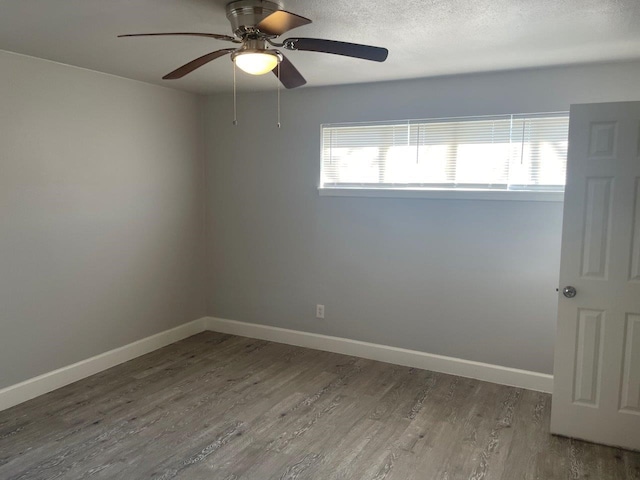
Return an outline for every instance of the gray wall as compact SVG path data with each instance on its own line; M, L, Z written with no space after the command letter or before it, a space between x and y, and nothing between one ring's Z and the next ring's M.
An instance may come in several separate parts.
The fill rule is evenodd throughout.
M206 115L208 171L208 312L213 316L339 336L546 373L552 373L562 215L562 204L541 202L318 197L320 123L327 122L399 119L568 110L570 103L639 100L640 63L632 63L483 74L355 86L304 89L282 93L283 129L276 129L276 92L239 95L239 127L231 126L231 93L208 97ZM326 304L326 320L315 320L316 303Z
M204 215L203 144L201 134L201 99L189 94L36 59L0 52L0 268L0 388L72 363L200 317L204 315L202 252L204 245Z

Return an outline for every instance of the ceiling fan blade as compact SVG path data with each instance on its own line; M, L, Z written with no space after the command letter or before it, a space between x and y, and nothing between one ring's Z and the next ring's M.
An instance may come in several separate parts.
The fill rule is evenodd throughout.
M118 38L129 37L159 36L191 36L204 37L227 41L230 41L236 43L241 43L241 40L237 39L234 37L227 35L208 33L186 32L172 32L170 33L155 33L133 34L118 35Z
M284 48L292 50L321 52L381 62L385 61L388 55L388 50L384 48L344 42L321 39L307 38L290 38L283 42Z
M221 49L202 56L184 65L164 76L163 79L179 79L208 63L218 58L233 52L236 49Z
M265 34L278 36L290 30L313 22L309 19L283 10L278 10L265 18L256 25L256 28Z
M307 83L305 79L291 62L282 54L282 60L277 67L272 70L275 75L279 78L281 83L288 89L299 87Z

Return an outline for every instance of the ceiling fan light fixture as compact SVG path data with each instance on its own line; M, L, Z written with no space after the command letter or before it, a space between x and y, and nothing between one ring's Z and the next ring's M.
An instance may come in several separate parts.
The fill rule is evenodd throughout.
M240 48L224 48L203 55L185 64L164 76L163 79L170 80L179 79L218 58L229 55L234 64L234 83L236 65L245 72L254 75L262 75L271 71L275 74L280 84L289 89L299 87L306 84L306 80L294 66L278 49L297 51L311 51L381 62L387 59L388 49L373 46L323 39L298 37L275 41L278 37L291 30L312 23L308 18L283 10L280 0L234 0L227 4L226 9L227 17L231 24L233 36L223 34L194 32L166 32L125 34L118 37L185 36L210 38L240 44Z
M238 68L252 75L263 75L273 70L278 64L280 59L276 52L266 51L241 51L232 57L232 59Z

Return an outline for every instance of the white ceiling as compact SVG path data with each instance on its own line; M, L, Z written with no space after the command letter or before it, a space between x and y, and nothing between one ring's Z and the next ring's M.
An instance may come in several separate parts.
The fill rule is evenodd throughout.
M282 0L283 8L314 20L311 25L301 27L284 35L333 39L388 47L390 54L385 64L312 52L288 52L287 56L307 79L309 86L367 82L551 65L610 61L640 58L640 0L404 0ZM161 76L198 56L234 44L203 38L177 37L117 39L117 34L149 32L196 31L231 34L225 11L226 0L0 0L0 49L199 93L229 90L232 84L232 65L228 57L219 59L180 80L164 81ZM239 89L273 89L276 85L274 76L254 77L239 72Z

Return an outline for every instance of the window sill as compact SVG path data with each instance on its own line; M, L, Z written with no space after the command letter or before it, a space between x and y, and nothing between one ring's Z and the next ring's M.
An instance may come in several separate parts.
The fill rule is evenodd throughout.
M564 202L564 192L515 191L495 190L449 190L427 189L422 190L414 189L382 189L360 188L318 188L319 196L351 197L407 198L455 200L479 200L502 201L531 201Z

